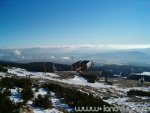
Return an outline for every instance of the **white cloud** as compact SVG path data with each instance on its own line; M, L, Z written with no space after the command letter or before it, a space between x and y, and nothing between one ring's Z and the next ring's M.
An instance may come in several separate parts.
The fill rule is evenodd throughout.
M150 48L150 45L106 45L103 47L106 47L114 49L139 49L142 48L140 49L145 48Z
M81 45L67 45L53 46L46 46L48 47L44 46L46 47L42 46L38 48L55 48L59 49L64 48L73 49L88 48L92 48L95 49L93 48L101 49L99 48L112 49L131 49L146 48L150 48L150 45L143 45L145 44L141 45L143 44L139 45L138 44L136 45L106 45L108 44L104 45L96 45L88 44L85 44Z
M92 44L83 44L81 45L63 45L49 46L40 46L30 47L16 48L4 48L7 49L16 49L15 52L18 53L19 53L20 49L24 49L39 48L47 48L60 49L64 49L62 48L69 49L73 49L88 48L94 48L98 49L102 48L109 49L131 49L146 48L150 48L150 44L133 44L135 45L130 44L126 44L118 45L120 44L115 45L117 44L112 45L108 44L96 44L98 45Z
M55 59L55 57L53 56L51 56L51 59Z
M64 56L66 57L62 57L61 59L66 60L70 60L71 58L72 57Z
M14 50L14 54L18 56L22 55L21 54L21 51L19 50Z

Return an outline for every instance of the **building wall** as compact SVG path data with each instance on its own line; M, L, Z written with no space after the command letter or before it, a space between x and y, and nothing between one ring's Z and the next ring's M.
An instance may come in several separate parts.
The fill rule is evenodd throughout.
M87 69L88 69L92 66L92 62L90 61L85 65L87 65Z

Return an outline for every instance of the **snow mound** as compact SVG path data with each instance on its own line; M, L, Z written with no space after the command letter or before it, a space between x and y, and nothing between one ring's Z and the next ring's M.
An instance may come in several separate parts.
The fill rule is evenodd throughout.
M71 82L71 81L76 82L87 82L87 80L82 77L76 76L73 78L68 80Z
M49 109L43 110L45 109L37 108L34 107L32 108L34 113L64 113L60 111L59 111L54 108L53 109Z
M25 77L27 75L29 75L33 77L41 77L46 76L44 75L54 78L52 77L57 77L60 75L56 75L58 74L47 72L49 73L37 72L31 72L21 68L17 68L13 67L12 69L8 69L8 73L13 74L18 76Z
M150 72L145 72L141 73L141 75L146 75L150 76Z

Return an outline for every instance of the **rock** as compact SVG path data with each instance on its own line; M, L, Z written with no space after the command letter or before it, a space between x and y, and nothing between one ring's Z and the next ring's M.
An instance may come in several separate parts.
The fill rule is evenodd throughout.
M30 105L24 105L20 107L19 112L20 113L34 113Z

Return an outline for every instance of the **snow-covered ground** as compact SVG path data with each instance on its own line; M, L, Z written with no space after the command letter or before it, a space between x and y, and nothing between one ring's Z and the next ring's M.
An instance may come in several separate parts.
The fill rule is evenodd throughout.
M13 74L18 76L25 77L27 75L29 75L33 77L35 76L36 77L41 77L45 76L54 77L58 77L60 76L54 73L46 73L46 74L42 72L31 72L24 69L18 68L12 67L14 68L8 69L8 73Z
M96 82L98 83L88 83L87 80L81 77L75 75L74 78L68 79L64 79L60 80L60 79L56 77L60 75L58 75L54 73L48 73L46 74L50 76L46 76L41 72L30 72L26 70L19 68L13 68L8 70L9 73L16 74L18 76L20 76L33 75L30 77L35 78L39 78L51 80L63 83L68 84L78 85L91 87L96 89L100 89L100 90L105 92L109 90L110 91L115 93L122 94L126 95L127 91L132 90L130 89L135 89L139 90L146 91L150 92L150 87L131 87L125 88L119 87L116 85L109 85L102 83ZM150 107L150 103L144 104L145 103L128 102L129 97L119 97L117 98L111 97L105 101L111 104L113 103L119 105L124 105L128 106L132 108L132 110L135 110L135 108L140 107L144 108L145 107ZM54 105L57 109L59 106L63 106L69 110L68 106L64 104L62 104L60 100L55 96L52 96L52 101ZM43 111L41 108L41 112L39 108L34 108L34 112L37 113L41 113L54 112L52 111ZM46 94L47 92L42 89L39 89L39 92L35 93L35 95L42 94ZM150 74L147 72L143 72L143 75L148 74ZM140 113L145 113L144 111Z
M47 110L43 109L34 107L32 107L34 113L64 113L60 111L59 111L56 109L55 108L51 109L45 109Z
M77 76L73 76L75 77L71 79L68 79L68 81L73 82L78 82L87 83L87 80L82 77Z
M62 108L69 111L70 111L74 110L71 108L66 104L62 102L61 101L59 98L57 98L54 92L51 92L51 98L50 98L54 107L55 108L49 109L43 109L39 107L35 107L33 104L33 101L31 100L28 101L27 104L32 106L33 112L36 113L64 113L60 111L57 109L61 109ZM11 95L9 97L12 101L16 103L24 101L22 99L21 93L17 91L20 90L21 92L21 88L17 89L19 88L13 88L15 89L10 89L11 93ZM31 89L34 91L34 97L37 97L39 94L43 96L47 94L47 91L46 90L42 88L38 89L37 93L36 91L35 93L35 88Z
M54 107L58 109L62 108L65 109L69 111L73 111L74 109L69 107L68 105L64 103L56 96L54 92L51 92L51 97L52 95L51 100L52 102Z
M17 92L22 89L18 88L19 89L16 88L14 89L10 89L11 92L10 99L16 103L24 101L22 99L21 93Z
M34 96L37 98L39 94L42 95L42 96L47 94L47 91L46 90L42 88L38 89L38 92L35 92L35 87L34 89L33 87L34 94L35 93Z
M0 72L0 76L3 77L7 74L4 72Z
M63 113L61 112L57 109L61 109L62 108L69 111L70 111L74 110L72 109L66 104L60 101L60 99L56 97L55 93L53 92L51 92L51 96L50 100L51 100L54 107L53 109L46 109L46 110L36 107L33 106L32 108L34 112L35 113ZM37 91L39 92L35 92L34 96L37 97L39 94L43 96L47 94L47 91L45 89L41 88ZM35 89L32 90L35 91Z
M131 74L140 75L145 75L150 76L150 72L143 72L141 73L133 73Z
M136 103L138 102L131 102L127 101L131 98L127 97L124 97L120 98L111 98L103 101L110 103L108 104L112 104L116 105L116 103L119 107L120 105L123 106L129 107L130 111L129 109L129 113L138 113L136 112L141 113L147 113L150 109L150 108L147 107L150 105L149 103L140 102Z
M51 97L52 98L50 98L54 107L58 109L63 108L68 110L69 111L74 110L71 108L66 104L62 102L61 101L55 94L56 93L52 92L50 93ZM36 93L34 95L36 98L39 94L43 96L47 94L48 93L45 89L41 88L37 91L39 92L35 92L35 89L32 90Z
M30 72L24 69L18 68L11 68L13 69L8 69L8 72L12 74L17 74L15 75L20 76L24 77L23 76L25 77L27 75L33 75L30 77L35 78L41 78L45 79L52 80L64 83L78 85L89 86L95 88L113 88L120 91L120 90L126 92L132 89L135 89L145 91L150 91L150 87L133 87L125 88L119 87L116 85L110 85L102 83L97 82L95 83L88 83L87 80L81 77L75 75L74 78L68 79L62 79L62 80L55 78L52 77L56 76L60 76L54 73L46 73L50 76L46 76L41 72Z
M146 75L150 76L150 72L145 72L141 73L141 75Z
M36 113L63 113L54 108L52 109L43 109L39 107L34 107L36 106L32 105L33 112ZM43 96L47 94L47 91L46 90L42 88L41 88L37 90L39 91L35 92L36 89L35 88L31 89L34 91L34 97L36 97L37 98L39 94ZM32 103L31 101L30 103Z

